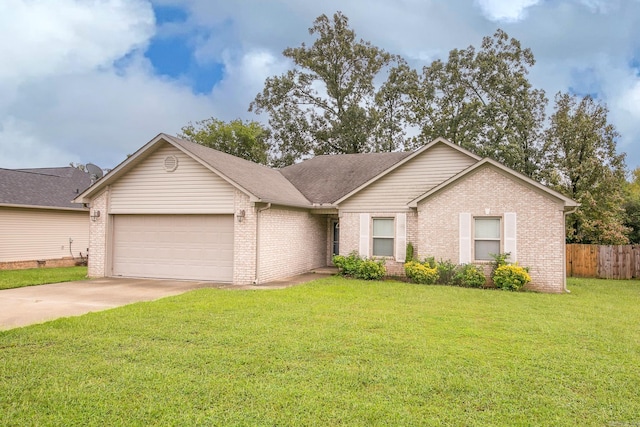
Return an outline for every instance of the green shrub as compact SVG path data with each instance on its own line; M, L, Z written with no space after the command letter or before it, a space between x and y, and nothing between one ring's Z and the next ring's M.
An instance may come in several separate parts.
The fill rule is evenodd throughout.
M369 259L361 260L358 270L355 275L356 278L366 280L379 280L385 275L386 271L383 261L378 261Z
M405 273L409 279L415 283L424 284L435 284L438 278L438 272L436 268L431 268L427 262L423 263L416 261L411 261L404 264Z
M434 257L427 257L422 263L430 268L436 268L437 266L437 264Z
M334 255L332 259L335 266L339 269L339 273L344 276L353 277L366 280L376 280L382 278L386 273L383 261L370 260L361 258L355 251L349 254L349 256Z
M526 269L516 264L509 264L497 267L493 275L493 281L496 286L497 287L504 290L510 290L515 291L519 290L531 280L531 278Z
M457 286L475 288L482 288L486 282L486 278L482 267L472 264L464 264L457 267L453 279L453 284Z
M442 260L437 263L436 268L438 272L438 276L437 283L445 285L452 285L457 266L449 260L445 261Z
M412 243L410 242L408 242L406 248L406 261L413 261L414 259L414 248Z
M510 252L505 252L507 253L492 254L488 254L493 258L491 274L492 278L498 268L505 265L507 265L510 263L506 260L510 257Z

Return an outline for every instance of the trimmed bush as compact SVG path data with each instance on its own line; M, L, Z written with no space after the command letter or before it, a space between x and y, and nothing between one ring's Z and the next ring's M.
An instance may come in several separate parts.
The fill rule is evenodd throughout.
M364 259L360 264L357 272L355 276L356 278L366 280L377 280L382 278L386 274L386 269L382 261L377 261L369 259Z
M332 259L335 266L339 269L339 273L343 276L353 277L365 280L377 280L383 277L386 273L383 261L379 261L368 259L363 259L354 251L348 256L335 255Z
M493 275L493 281L496 286L501 289L515 291L519 290L531 280L531 278L526 269L516 264L510 264L508 265L504 265L497 267Z
M482 268L482 267L472 264L464 264L457 267L453 279L453 284L457 286L475 288L483 288L486 282L486 277Z
M438 272L438 277L437 284L449 285L453 283L453 282L457 267L454 263L449 260L445 261L440 260L436 265L436 268Z
M411 261L404 264L405 273L409 279L415 283L424 284L435 284L438 278L438 273L437 269L429 266L428 262L422 263L415 261Z

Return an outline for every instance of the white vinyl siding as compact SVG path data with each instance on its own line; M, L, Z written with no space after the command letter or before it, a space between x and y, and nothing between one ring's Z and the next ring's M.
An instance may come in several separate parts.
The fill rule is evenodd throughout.
M86 257L89 241L89 211L71 211L40 209L4 208L0 207L0 262L27 261L38 260L57 259L69 257L79 257L80 252Z
M404 164L397 169L368 186L341 203L340 210L355 210L371 212L393 210L398 211L407 208L407 203L476 162L474 159L444 144L436 144L428 150Z
M198 214L211 213L215 214L234 213L234 187L223 179L174 147L164 144L136 167L118 180L111 188L110 213L115 214ZM169 156L175 156L178 162L176 170L169 172L165 171L165 160Z
M501 222L500 218L490 218L476 217L474 223L474 259L478 261L489 261L493 259L492 254L497 254L501 253Z
M372 255L376 257L394 257L394 237L395 233L394 218L374 218L373 221L372 231L373 245Z
M113 272L115 276L182 279L233 282L233 244L234 224L232 215L114 215Z

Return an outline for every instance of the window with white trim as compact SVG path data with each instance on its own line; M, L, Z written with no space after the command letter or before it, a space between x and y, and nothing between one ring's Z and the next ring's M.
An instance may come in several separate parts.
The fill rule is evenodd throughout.
M373 218L372 223L373 223L372 232L373 247L372 254L373 256L386 257L394 257L394 218Z
M501 219L494 217L476 217L474 220L474 259L478 261L490 261L493 259L490 254L497 254L501 253Z

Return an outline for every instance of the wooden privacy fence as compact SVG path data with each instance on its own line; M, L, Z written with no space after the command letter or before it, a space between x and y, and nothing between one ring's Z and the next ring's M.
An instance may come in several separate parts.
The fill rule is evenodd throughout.
M640 278L640 245L600 245L578 244L566 244L566 261L567 275L570 277L592 277L614 279L625 279Z

